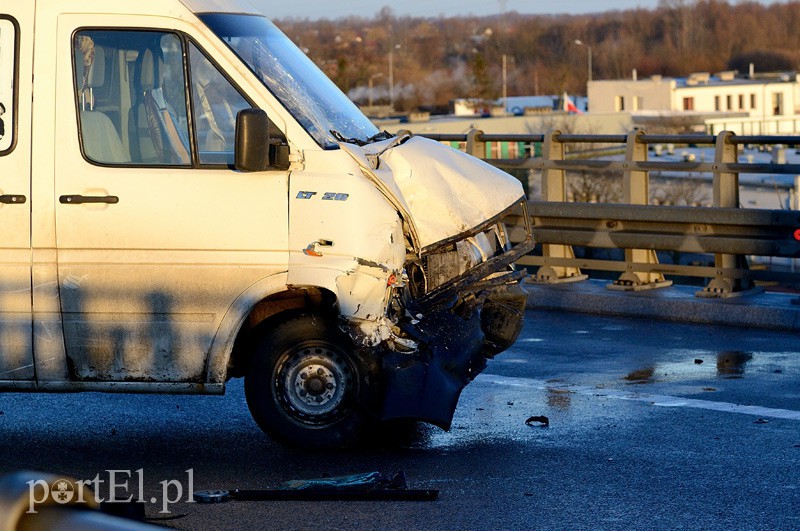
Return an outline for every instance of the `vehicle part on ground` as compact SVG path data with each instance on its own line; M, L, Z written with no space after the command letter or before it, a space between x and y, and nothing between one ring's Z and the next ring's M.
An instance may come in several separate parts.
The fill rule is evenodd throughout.
M200 503L220 503L233 500L240 501L434 501L438 499L439 491L434 489L409 489L404 471L400 471L390 476L386 476L379 472L374 472L337 477L287 481L282 484L281 488L274 489L244 490L237 489L196 491L193 498Z

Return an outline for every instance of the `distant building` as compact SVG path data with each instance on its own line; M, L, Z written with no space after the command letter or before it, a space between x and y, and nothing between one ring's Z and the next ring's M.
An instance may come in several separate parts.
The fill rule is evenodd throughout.
M397 119L373 120L380 129L395 132L407 130L415 134L464 134L475 128L489 134L542 134L554 129L572 133L595 134L624 134L632 129L631 116L627 113L597 113L573 114L563 111L552 111L548 113L538 113L521 116L487 117L463 116L429 116L427 120L401 120Z
M743 133L796 132L795 115L800 109L800 86L796 73L755 74L739 77L733 72L723 72L713 75L706 73L696 73L684 78L673 78L654 76L644 79L634 79L611 80L593 80L588 83L588 95L591 112L630 112L635 120L646 122L648 117L682 114L692 114L698 117L698 121L713 132L717 124L729 125L728 129Z
M495 115L502 112L502 107L492 100L488 100L477 98L459 98L450 101L450 114L454 116L476 116L478 117Z
M746 112L751 117L794 115L797 107L796 96L798 89L797 75L793 73L766 77L744 78L736 77L733 71L716 74L696 73L684 78L665 78L657 75L646 79L610 80L589 81L588 94L592 112L647 111Z
M511 96L506 98L504 103L502 98L498 100L487 100L471 98L454 99L450 103L450 113L455 116L500 116L504 115L513 116L531 115L558 111L562 111L581 113L586 111L587 103L587 98L578 96L568 96L566 93L562 95L526 96Z
M587 98L582 96L570 96L565 93L560 96L556 95L534 96L511 96L506 98L505 105L507 114L517 116L529 115L549 111L562 111L581 113L587 111ZM501 106L503 102L502 99L497 101Z

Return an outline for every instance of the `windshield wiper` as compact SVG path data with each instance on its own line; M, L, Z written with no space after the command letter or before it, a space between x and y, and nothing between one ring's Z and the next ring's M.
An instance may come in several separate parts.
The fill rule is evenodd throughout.
M376 142L380 141L387 140L394 137L395 135L388 132L384 130L372 136L368 139L368 143Z
M360 146L364 146L368 144L389 139L394 137L394 135L386 131L382 131L364 140L355 138L347 138L336 130L331 129L330 132L336 140L340 142L354 144Z
M348 143L360 145L364 145L364 142L354 138L348 139L343 135L336 130L332 129L329 131L338 142Z

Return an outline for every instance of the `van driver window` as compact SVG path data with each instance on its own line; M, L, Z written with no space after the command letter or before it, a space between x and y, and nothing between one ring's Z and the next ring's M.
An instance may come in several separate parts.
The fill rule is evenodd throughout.
M234 159L235 122L238 112L251 106L203 53L198 50L194 45L190 45L191 82L198 149L200 162L206 164L222 164L233 165Z
M0 18L0 155L11 150L13 140L15 113L14 103L15 83L16 39L16 29L11 20Z
M192 163L188 113L183 62L183 47L181 39L176 34L156 31L95 30L78 32L74 39L74 79L83 153L90 160L98 163L118 165L188 166Z

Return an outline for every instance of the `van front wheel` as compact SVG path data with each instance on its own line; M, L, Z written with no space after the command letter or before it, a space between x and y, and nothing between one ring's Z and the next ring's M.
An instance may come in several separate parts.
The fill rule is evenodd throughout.
M262 430L274 439L286 445L307 448L338 448L351 446L362 437L366 429L368 416L364 404L368 386L367 371L354 354L350 340L331 323L318 316L302 316L281 323L265 336L257 348L245 378L245 394L251 414Z

